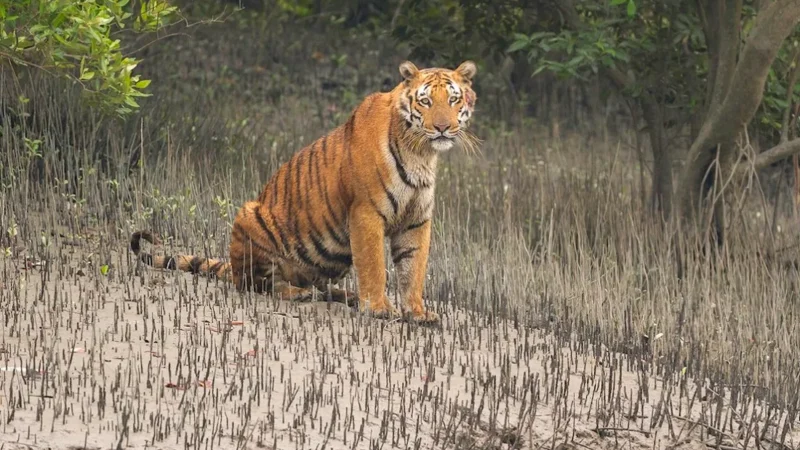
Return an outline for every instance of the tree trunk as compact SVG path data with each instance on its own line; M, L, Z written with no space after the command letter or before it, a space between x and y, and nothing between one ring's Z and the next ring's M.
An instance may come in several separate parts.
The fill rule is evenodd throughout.
M672 158L667 147L662 109L656 101L647 97L643 97L640 102L642 106L643 116L648 128L653 158L653 180L650 205L652 211L661 213L664 218L669 217L672 207L672 196L673 192L672 179Z
M800 3L796 0L777 0L770 3L759 13L735 68L722 61L723 56L736 57L732 51L724 49L726 40L720 39L719 46L720 58L716 72L716 81L705 121L691 147L679 181L677 199L682 218L696 224L701 215L704 194L709 192L708 188L702 188L706 173L716 159L727 160L735 149L735 138L750 122L761 102L768 72L782 44L800 21ZM718 30L717 37L731 36L730 30ZM720 26L734 26L721 18ZM730 9L720 15L730 19ZM732 74L728 80L724 75L732 69ZM719 84L728 85L726 89L720 88Z

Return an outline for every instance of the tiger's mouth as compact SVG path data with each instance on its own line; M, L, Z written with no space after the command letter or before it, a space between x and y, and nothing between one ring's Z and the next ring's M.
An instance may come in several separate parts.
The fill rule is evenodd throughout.
M440 134L439 136L430 139L431 144L434 149L441 152L449 150L453 146L454 142L454 138L450 137Z

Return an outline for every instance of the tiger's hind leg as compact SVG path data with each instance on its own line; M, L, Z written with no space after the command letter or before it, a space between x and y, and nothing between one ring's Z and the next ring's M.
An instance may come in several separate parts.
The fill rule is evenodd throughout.
M345 289L333 287L333 284L337 284L340 279L331 280L327 279L323 279L315 281L315 286L321 293L323 301L326 301L345 304L349 306L358 304L358 299L356 293Z
M270 292L274 283L274 272L276 271L270 261L255 258L252 253L246 254L241 258L236 258L232 251L231 266L231 277L236 288L240 292L251 290L257 293Z
M241 292L252 290L257 293L269 294L279 300L298 301L306 301L314 296L314 287L303 273L296 268L292 264L256 245L250 240L240 242L234 239L232 242L231 261L232 278L237 288Z
M325 282L321 282L317 273L293 263L282 256L281 250L283 245L279 230L274 228L273 218L259 202L247 202L240 208L234 221L229 252L230 258L231 277L237 289L241 292L252 289L256 292L270 294L280 299L294 301L302 301L317 297L321 300L329 298L333 301L343 303L356 298L354 294L333 288L329 290ZM315 288L322 292L316 292Z
M278 275L273 287L271 294L276 298L280 300L297 301L306 301L312 299L314 295L314 287L307 273L295 265L286 261L282 261L278 266L275 274Z
M274 238L274 233L271 229L273 225L264 217L265 213L260 203L252 201L244 204L238 211L233 224L229 254L230 258L231 277L237 290L241 292L251 289L258 293L271 292L275 284L281 281L280 259L280 249Z
M315 280L307 273L299 269L294 265L285 261L277 262L271 261L264 263L236 264L232 263L234 278L240 291L251 289L258 293L263 293L271 295L277 299L299 302L313 300L328 301L350 305L357 303L357 295L353 292L331 286L326 283Z
M311 299L314 294L314 287L297 274L295 269L288 263L274 259L265 261L264 259L251 258L251 260L243 259L239 264L231 263L237 288L241 291L252 290L257 293L269 294L279 300L298 301L305 301ZM252 252L245 256L254 256Z
M275 284L271 293L273 297L279 300L284 300L294 302L304 302L312 299L314 295L314 291L313 287L303 287L293 286L290 282L282 281Z
M314 295L314 286L308 274L283 258L270 251L263 246L258 245L249 238L242 239L242 233L234 233L231 246L230 258L232 278L237 288L240 292L251 290L257 293L269 294L280 300L299 301L305 301L311 299Z
M306 301L310 300L325 301L346 304L353 304L357 302L357 298L355 294L344 289L336 288L328 284L328 280L333 284L337 283L339 279L329 279L321 276L313 270L306 270L294 264L284 263L278 268L281 273L280 282L274 283L274 294L280 298L296 301Z

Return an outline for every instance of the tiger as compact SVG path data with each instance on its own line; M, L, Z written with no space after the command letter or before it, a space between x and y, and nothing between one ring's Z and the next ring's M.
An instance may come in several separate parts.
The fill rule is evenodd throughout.
M357 299L359 311L387 318L409 318L418 322L439 323L439 315L426 307L423 297L430 247L438 157L456 145L468 151L477 150L480 141L468 128L478 98L471 84L478 69L473 61L465 60L455 70L438 67L420 69L408 60L398 66L402 79L391 91L368 94L342 124L298 151L275 171L256 199L247 201L239 208L232 225L228 262L191 255L155 256L141 251L141 238L157 245L159 239L149 230L132 233L130 248L144 264L157 268L179 270L218 278L233 283L238 291L270 292L284 299L305 301L317 291L327 292L329 300L347 302L348 298ZM388 299L384 246L388 237L397 280L397 293L402 304L400 312ZM357 294L335 287L353 268L356 272Z

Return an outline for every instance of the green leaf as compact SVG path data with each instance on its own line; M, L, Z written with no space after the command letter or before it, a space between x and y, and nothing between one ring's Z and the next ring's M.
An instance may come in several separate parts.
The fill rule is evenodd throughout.
M109 266L107 265L103 265L101 266L100 267L100 271L103 276L106 276L108 272L109 268Z
M149 81L141 80L134 72L140 60L126 55L119 39L112 39L112 28L129 28L138 20L147 25L138 29L156 30L171 20L170 16L178 10L166 0L149 0L134 4L137 10L141 4L140 14L132 15L131 0L105 0L101 1L55 0L34 2L30 0L0 0L0 46L7 49L12 64L24 66L34 62L31 58L43 59L47 63L49 75L70 80L76 79L83 81L92 81L91 85L84 86L84 94L92 106L98 106L103 112L124 115L139 107L133 97L149 95L138 90L147 88ZM306 10L311 4L310 0L304 0ZM295 3L283 0L289 4Z
M51 23L52 28L57 28L65 21L67 17L65 13L62 12L62 13L57 16Z
M627 6L627 13L629 17L631 17L635 16L636 12L636 5L634 1L635 0L629 0Z
M518 40L514 42L510 45L506 51L508 53L512 53L523 49L530 45L530 44L527 40Z
M532 41L542 39L546 37L550 37L554 35L552 32L537 32L532 34L531 34L529 38Z

